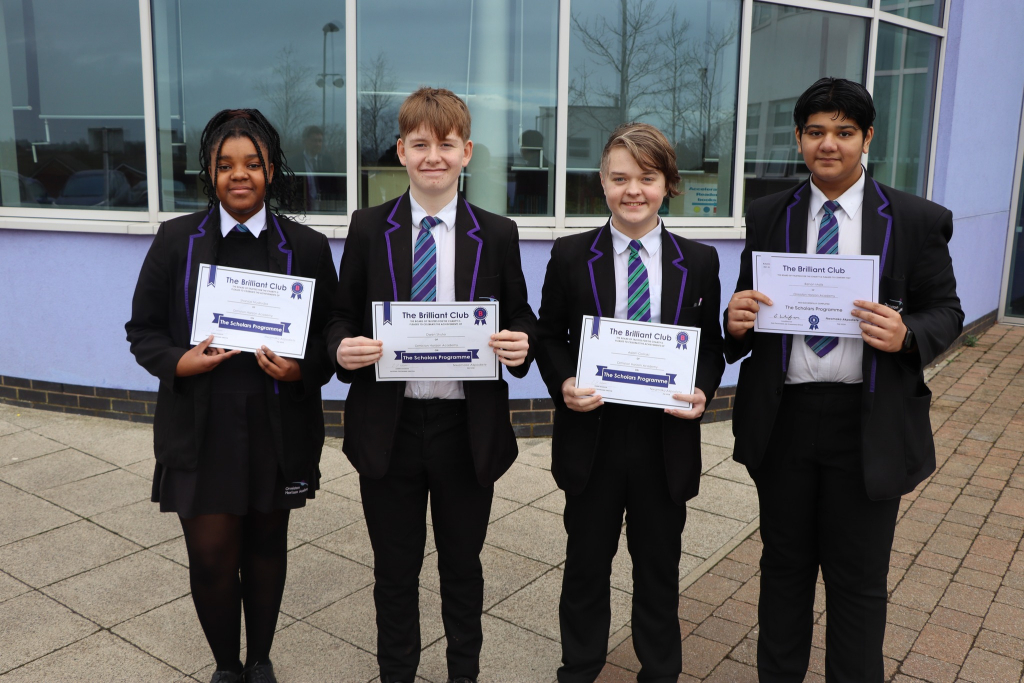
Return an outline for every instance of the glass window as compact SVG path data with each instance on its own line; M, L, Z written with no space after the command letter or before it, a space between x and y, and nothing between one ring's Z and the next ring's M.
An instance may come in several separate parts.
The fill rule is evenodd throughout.
M875 134L870 148L868 168L874 178L897 189L924 196L926 189L939 45L938 37L884 23L879 24L875 82L873 95L876 109Z
M634 0L596 0L572 5L568 120L569 136L592 139L590 157L568 159L566 215L606 215L608 211L599 179L600 155L611 131L623 122L642 121L658 126L675 147L681 177L681 195L663 203L661 213L668 216L715 217L731 215L732 180L740 36L738 32L741 4L733 0L701 0L638 2Z
M460 182L470 202L500 214L554 216L554 176L556 132L558 0L445 0L376 0L358 4L358 97L360 144L360 206L373 206L403 193L408 185L408 176L396 157L397 111L406 96L423 85L448 88L467 101L472 117L473 157ZM401 25L419 27L406 38L396 35L396 17L401 17ZM584 139L571 143L575 153L589 144Z
M281 11L281 4L272 0L254 0L246 3L199 0L153 0L154 59L156 72L160 175L161 209L167 211L195 211L208 205L198 178L200 134L214 113L225 108L258 108L279 132L287 159L302 186L301 206L290 208L312 214L346 212L345 149L345 43L343 3L332 0L307 0L300 11Z
M0 34L4 39L0 52L0 205L7 207L38 207L87 208L111 210L146 210L146 171L140 34L138 0L97 0L86 4L78 0L0 0Z
M944 0L881 0L881 9L886 12L937 26L941 25Z
M831 76L863 82L866 59L869 20L857 17L806 10L791 14L779 14L752 32L748 97L748 111L767 112L751 120L748 116L744 187L744 207L750 200L795 186L806 177L807 170L795 144L793 109L799 95L820 77ZM755 8L770 6L755 3Z

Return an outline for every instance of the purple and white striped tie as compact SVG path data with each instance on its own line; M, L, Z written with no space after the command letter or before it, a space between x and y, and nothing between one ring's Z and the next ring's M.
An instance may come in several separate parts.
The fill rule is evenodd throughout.
M631 240L629 244L630 252L628 262L627 287L628 309L628 319L634 321L651 322L649 283L646 269L640 257L639 252L642 247L641 241Z
M816 254L838 254L838 221L834 213L841 208L837 202L830 200L824 204L824 214L820 224L816 249ZM838 338L830 336L820 336L806 335L805 341L818 357L823 358L838 345Z
M436 301L436 244L431 232L432 228L440 224L440 220L432 216L426 216L421 220L420 229L414 249L412 288L411 295L414 302L429 302Z

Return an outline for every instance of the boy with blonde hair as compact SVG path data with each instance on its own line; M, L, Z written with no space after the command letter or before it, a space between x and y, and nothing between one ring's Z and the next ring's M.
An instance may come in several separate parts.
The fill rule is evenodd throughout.
M531 362L535 317L528 303L515 222L469 204L457 191L459 177L472 155L469 111L464 102L448 89L421 88L406 99L400 110L397 155L409 173L410 187L402 196L378 206L353 212L339 273L339 308L326 329L330 355L336 360L339 379L352 385L345 406L346 433L343 449L359 473L362 501L373 552L381 683L413 683L420 658L418 583L426 537L426 507L429 499L437 555L449 677L453 683L474 683L479 672L483 578L479 556L485 537L494 483L512 464L518 451L509 416L508 387L504 379L471 382L451 381L376 382L373 365L381 358L382 341L372 339L372 301L499 301L499 332L491 337L490 347L513 376L525 377Z
M538 323L537 363L556 407L551 471L566 498L564 522L569 538L559 611L563 666L558 671L559 683L591 683L605 665L610 621L610 574L625 511L627 544L634 565L632 631L642 681L675 681L681 670L678 573L686 500L696 496L701 468L699 420L719 384L724 367L720 313L719 261L715 249L669 233L658 214L665 198L679 195L675 153L662 132L646 123L628 123L614 130L602 154L601 182L612 217L601 228L555 240L545 279ZM693 404L691 408L658 409L605 403L593 388L575 386L581 324L584 315L698 327L701 332L694 394L674 394L676 400Z

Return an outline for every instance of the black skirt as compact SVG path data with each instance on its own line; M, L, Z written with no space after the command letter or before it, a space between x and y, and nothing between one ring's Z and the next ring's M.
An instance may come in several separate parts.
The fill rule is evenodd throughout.
M223 363L213 371L210 406L205 437L195 471L178 470L156 463L151 500L159 503L161 512L177 512L183 519L208 514L225 514L245 515L251 509L266 513L279 509L303 508L307 499L313 498L318 484L317 472L310 472L303 480L290 482L283 479L273 445L264 374L251 353L245 352Z

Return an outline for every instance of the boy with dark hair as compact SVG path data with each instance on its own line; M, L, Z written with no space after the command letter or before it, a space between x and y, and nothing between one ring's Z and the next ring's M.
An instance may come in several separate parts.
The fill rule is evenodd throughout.
M513 376L524 377L530 366L535 317L528 303L515 222L471 205L457 194L458 177L471 158L470 115L465 103L449 90L422 88L406 98L399 112L400 137L396 154L409 173L410 187L404 195L379 206L353 212L339 273L339 306L327 329L329 353L337 362L339 379L352 384L346 403L344 451L359 473L362 502L374 555L379 664L382 683L413 682L420 657L418 582L424 552L428 495L436 545L450 682L472 683L478 675L482 633L483 576L479 555L484 542L495 481L512 465L518 451L510 420L506 381L442 381L376 382L373 365L381 356L382 342L372 339L371 303L375 301L499 301L500 332L491 336L490 347Z
M910 491L936 469L929 415L930 394L922 370L960 335L963 321L948 245L952 232L952 213L930 201L886 187L869 177L860 163L872 140L874 109L870 94L859 83L824 77L799 98L794 111L796 141L811 176L796 188L750 202L746 218L747 233L737 286L724 317L726 358L730 363L743 358L734 406L735 460L746 465L758 489L763 547L759 609L758 673L761 683L799 683L806 674L811 646L815 584L820 566L825 584L828 620L826 634L826 680L830 683L859 683L884 680L882 650L886 620L887 574L900 496ZM760 333L752 330L758 308L773 305L766 295L752 289L751 251L833 254L874 254L880 257L879 303L859 300L848 303L861 324L861 339Z
M632 630L643 681L675 681L681 671L678 570L686 501L697 494L701 466L699 418L718 387L724 366L719 310L720 290L716 249L670 234L657 214L666 197L676 196L679 179L674 150L662 133L649 124L631 123L615 129L603 151L600 175L611 217L604 227L555 240L546 274L538 324L537 363L555 405L552 474L566 497L564 523L569 537L559 612L563 665L558 671L559 683L592 683L605 665L610 623L610 575L625 510L627 543L634 567ZM585 314L702 328L694 394L674 394L674 399L692 403L691 409L657 409L616 404L605 405L593 388L575 386L581 324Z

